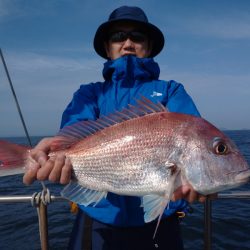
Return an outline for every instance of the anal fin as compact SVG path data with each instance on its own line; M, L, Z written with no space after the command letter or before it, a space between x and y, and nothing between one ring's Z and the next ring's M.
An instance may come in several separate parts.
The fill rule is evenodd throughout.
M94 207L102 198L106 198L107 194L107 192L105 191L101 191L93 190L86 188L85 188L78 183L79 182L71 181L61 192L62 197L63 197L80 205L89 206L87 205L93 204Z

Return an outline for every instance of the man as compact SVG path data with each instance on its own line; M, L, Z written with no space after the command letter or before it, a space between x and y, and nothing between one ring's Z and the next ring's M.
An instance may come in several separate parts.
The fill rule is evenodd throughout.
M173 81L166 81L158 80L160 71L158 65L152 58L160 52L164 45L164 37L161 31L155 26L148 22L146 15L140 8L123 6L113 11L110 16L108 21L102 24L97 30L94 40L94 47L97 53L107 60L103 70L104 82L91 83L86 85L81 85L80 89L75 93L71 102L63 113L61 127L83 120L95 120L102 115L107 115L123 108L130 104L135 104L135 100L143 96L155 102L160 102L173 112L178 112L200 116L193 102L184 89L182 85ZM123 249L161 249L183 249L178 220L175 213L185 208L187 204L182 198L190 202L198 199L202 201L205 197L199 196L188 184L177 189L174 193L171 203L164 213L154 242L152 238L156 223L145 224L143 220L143 211L140 205L140 199L136 197L129 197L110 194L94 207L90 206L86 207L81 206L75 226L74 232L77 236L71 241L70 249L82 249L81 240L84 234L82 220L84 216L82 210L93 219L92 234L92 249L96 250L103 249L112 249L116 250ZM24 175L24 183L29 184L36 180L48 180L65 184L70 181L72 168L71 164L62 153L54 160L47 158L53 138L44 138L31 152L31 156L36 162L31 170Z

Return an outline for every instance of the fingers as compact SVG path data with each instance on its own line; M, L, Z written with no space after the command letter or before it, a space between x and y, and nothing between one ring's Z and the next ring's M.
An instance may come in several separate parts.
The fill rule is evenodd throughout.
M198 200L200 203L204 203L206 200L206 196L199 195Z
M184 199L190 203L195 202L193 201L198 201L202 203L205 202L206 198L205 196L201 195L195 191L191 185L187 184L188 185L183 185L175 190L175 192L174 192L171 200L174 201L176 201L180 199Z
M173 194L172 199L174 201L181 199L184 199L190 202L193 202L196 198L197 200L197 195L198 195L194 190L191 185L187 184L188 185L183 185L178 188L177 189Z
M30 151L26 167L27 171L23 178L23 182L28 185L32 183L36 180L44 181L45 180L49 180L53 182L60 182L63 184L69 183L71 178L72 166L69 159L66 159L64 154L58 154L50 158L48 155L51 149L51 145L52 145L55 138L45 138L40 141L36 147Z
M48 154L50 150L51 145L53 140L53 138L44 138L39 142L35 148L30 151L30 157L33 159L42 166L45 164L48 159Z
M199 196L199 195L195 190L191 189L187 194L184 199L186 199L189 203L193 203L193 202L198 200Z
M66 184L70 182L72 173L72 166L70 161L67 157L66 159L65 164L63 168L62 169L60 181L61 184Z
M37 176L38 172L41 167L41 166L45 165L48 159L48 155L50 144L51 138L43 138L45 139L41 140L35 148L29 151L28 159L27 163L26 168L27 171L23 177L23 183L27 185L29 185L33 183L37 178Z
M50 159L46 161L46 163L42 165L39 169L37 173L37 179L41 181L44 181L49 179L49 176L54 167L55 162L54 161L53 159Z
M182 199L182 191L181 193L180 188L179 188L176 190L175 191L172 196L171 200L174 201L178 201L176 200Z
M54 158L55 159L50 159L38 170L37 175L37 179L41 181L48 180L52 181L53 182L59 182L62 184L66 184L70 182L71 178L72 165L71 164L69 159L66 159L64 154L59 154L59 155Z
M27 185L29 185L33 183L37 178L37 172L40 166L40 165L36 163L37 164L33 164L32 168L31 168L27 171L23 177L23 183Z
M61 154L57 156L55 161L54 166L48 178L50 181L55 182L59 182L62 184L66 184L70 182L71 178L72 166L70 160L67 158L66 158L64 154Z
M50 181L55 182L59 182L60 180L61 173L65 163L65 155L63 154L59 154L56 158L54 162L53 167L50 172L49 175L50 176L47 176Z
M47 152L45 151L39 150L37 149L35 150L36 149L30 151L30 157L36 161L40 166L42 166L47 162L48 158Z

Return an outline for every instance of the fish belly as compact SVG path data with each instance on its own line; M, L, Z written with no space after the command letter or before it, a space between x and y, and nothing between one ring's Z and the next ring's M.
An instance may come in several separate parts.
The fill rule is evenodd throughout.
M143 133L138 135L138 131L137 134L126 136L107 142L100 143L98 146L89 149L81 153L72 154L68 156L72 163L76 178L81 185L89 189L105 191L126 195L143 195L149 193L164 193L171 173L170 169L166 167L167 158L164 157L166 149L164 147L164 139L160 136L154 136L152 139L152 133Z

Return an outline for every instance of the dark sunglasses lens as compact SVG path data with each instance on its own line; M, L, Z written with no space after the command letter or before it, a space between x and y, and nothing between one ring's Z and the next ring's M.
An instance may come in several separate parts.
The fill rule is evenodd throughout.
M134 42L144 42L147 38L147 36L143 33L139 31L126 32L122 31L117 31L119 32L115 32L109 35L109 40L112 42L122 42L128 39L129 38Z
M120 31L122 32L117 32L113 33L109 36L109 40L112 42L121 42L125 41L128 37L127 38L127 33L125 32Z
M130 39L135 42L144 42L146 39L146 35L144 33L136 31L134 31L130 33Z

